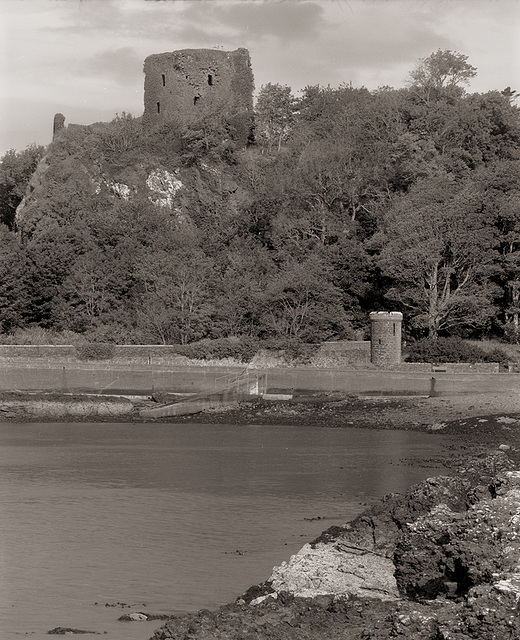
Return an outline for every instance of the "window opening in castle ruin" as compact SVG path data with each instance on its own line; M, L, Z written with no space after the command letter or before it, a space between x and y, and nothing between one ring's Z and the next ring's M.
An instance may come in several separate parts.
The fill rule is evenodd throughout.
M247 50L243 49L228 52L203 49L188 49L147 56L144 66L145 80L143 125L149 129L165 121L178 120L183 123L204 108L211 106L215 107L222 101L226 102L224 118L228 120L235 113L243 114L247 126L242 127L236 134L241 146L247 146L253 121L253 76Z
M396 333L396 325L397 324L393 323L393 334L395 337Z

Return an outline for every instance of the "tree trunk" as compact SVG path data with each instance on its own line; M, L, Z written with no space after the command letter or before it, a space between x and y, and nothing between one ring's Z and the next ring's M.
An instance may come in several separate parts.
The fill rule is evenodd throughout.
M427 281L428 309L428 337L432 340L437 340L438 336L439 324L438 301L438 266L436 263L432 268Z

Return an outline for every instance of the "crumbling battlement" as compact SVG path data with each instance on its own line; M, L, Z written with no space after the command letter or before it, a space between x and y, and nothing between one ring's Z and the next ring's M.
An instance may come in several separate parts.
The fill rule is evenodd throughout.
M199 117L204 109L217 109L236 122L241 122L238 142L246 144L251 131L253 112L253 91L254 85L249 53L246 49L241 48L231 52L203 49L189 49L166 53L152 55L146 58L144 65L145 80L144 85L144 106L143 123L145 127L155 127L169 121L190 122Z
M65 117L60 113L56 113L54 117L53 126L53 137L55 137L61 130L65 128Z
M246 146L252 137L253 127L253 99L254 81L248 49L240 48L231 52L208 49L186 49L168 53L154 54L146 58L144 64L144 104L143 125L147 128L153 128L172 121L178 124L187 124L196 120L203 114L210 115L213 111L224 115L230 127L230 135L238 145ZM65 118L60 112L54 116L53 127L53 137L69 127L65 127Z

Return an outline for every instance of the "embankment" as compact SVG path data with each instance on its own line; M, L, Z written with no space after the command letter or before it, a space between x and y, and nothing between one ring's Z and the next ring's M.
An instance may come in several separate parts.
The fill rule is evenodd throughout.
M487 373L446 369L441 371L415 370L413 364L401 370L384 371L371 369L302 366L298 367L256 367L236 365L200 365L194 364L127 362L122 361L100 362L59 361L46 358L2 358L0 362L0 392L41 392L151 395L161 393L209 393L237 388L237 379L241 391L245 385L264 393L275 390L288 392L341 393L347 395L376 395L449 396L458 394L520 392L520 374L508 373Z
M375 401L386 422L391 413L384 400L408 397L409 402L398 404L397 426L403 423L403 413L411 406L413 412L423 414L422 423L429 423L433 415L437 422L444 420L443 401L476 396L475 401L465 404L487 413L485 404L494 404L497 397L501 399L503 411L520 398L520 374L414 370L392 371L314 367L256 367L236 365L210 365L180 364L174 361L154 362L152 357L135 361L81 362L69 356L61 360L42 353L41 357L2 357L0 369L0 417L8 418L19 415L29 420L30 416L83 419L123 418L140 421L138 413L142 410L142 419L165 419L173 422L183 418L174 411L157 411L158 404L171 402L175 395L199 395L202 399L196 408L190 403L192 413L204 412L213 421L220 420L276 420L305 414L304 419L322 423L327 420L367 424L366 414L375 415L369 401ZM219 395L238 400L235 404L225 401L225 408L216 408L203 398ZM257 401L260 398L290 398L294 401L288 404ZM308 402L303 409L302 400L329 399L326 404ZM118 395L135 396L134 400L116 399ZM251 402L237 403L249 393Z

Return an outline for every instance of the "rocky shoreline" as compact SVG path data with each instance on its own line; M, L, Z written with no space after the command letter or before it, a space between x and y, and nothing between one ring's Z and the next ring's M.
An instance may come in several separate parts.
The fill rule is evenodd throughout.
M520 637L520 472L505 451L498 452L472 460L453 474L429 479L412 487L403 495L390 495L346 525L332 527L275 570L267 581L250 589L233 603L214 611L202 610L196 613L174 617L154 633L152 640L245 640L254 639L299 640L386 640L393 637L414 640L512 640Z
M402 495L390 495L350 523L332 527L277 568L265 582L252 587L234 602L217 610L176 616L155 632L152 640L248 640L252 639L299 640L386 640L393 637L414 640L512 640L520 637L520 441L520 402L516 394L478 394L455 397L391 399L373 398L313 399L298 403L251 404L238 406L225 412L177 418L176 422L194 421L277 424L312 424L333 427L404 428L454 436L455 441L447 474L416 485Z

